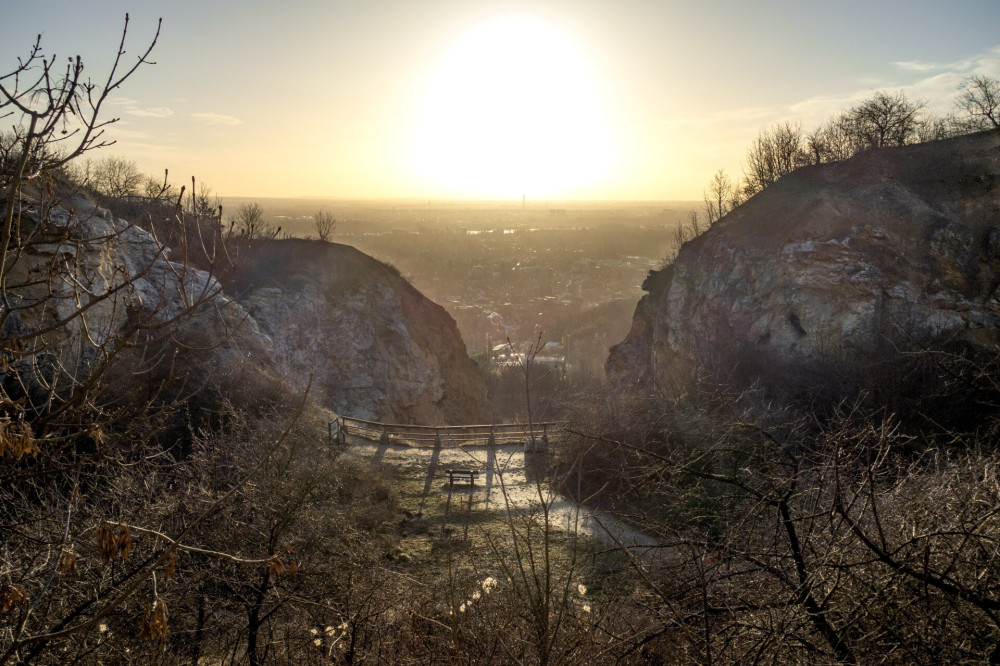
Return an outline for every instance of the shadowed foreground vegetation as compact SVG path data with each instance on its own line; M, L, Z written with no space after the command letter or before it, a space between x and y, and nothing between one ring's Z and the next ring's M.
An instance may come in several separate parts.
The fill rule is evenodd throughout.
M883 390L860 389L832 404L807 396L777 400L767 381L737 393L706 380L673 398L649 395L589 401L577 417L575 451L582 451L583 493L597 492L603 502L646 533L655 536L669 556L651 563L633 562L635 574L655 596L661 628L672 644L698 663L993 663L999 655L1000 554L995 546L1000 535L996 404L1000 396L996 361L972 354L922 351L867 368L868 378ZM835 379L829 370L810 374L819 383Z
M148 49L130 70L116 60L105 85L86 83L79 59L58 73L37 47L3 83L0 114L16 115L14 133L0 138L1 267L0 271L0 663L62 664L589 663L959 663L1000 662L1000 476L996 449L1000 379L996 358L955 351L916 350L867 369L866 381L824 403L814 394L782 395L753 383L739 391L704 377L674 395L613 395L595 384L565 404L572 433L524 486L532 504L514 503L497 464L493 509L484 507L480 490L447 489L429 465L397 465L343 454L326 436L331 414L290 389L230 337L214 338L201 317L224 311L219 285L236 284L241 264L277 232L227 229L219 212L193 194L149 187L147 198L120 202L133 221L115 228L101 212L70 222L64 208L89 193L70 161L101 146L100 104L147 59ZM100 254L126 236L177 249L163 283L177 288L182 306L116 296L136 293L157 264L117 268L100 283L83 259L87 247ZM659 543L654 548L635 548L567 530L560 496L601 506ZM91 325L103 307L116 327ZM836 378L809 370L816 387Z

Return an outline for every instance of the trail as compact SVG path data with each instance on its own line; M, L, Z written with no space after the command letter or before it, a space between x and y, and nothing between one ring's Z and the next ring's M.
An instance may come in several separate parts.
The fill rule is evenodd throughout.
M381 444L357 437L349 437L345 455L364 460L375 460L393 467L404 479L423 482L423 494L420 499L419 512L441 502L427 502L436 494L445 496L445 506L451 508L453 496L461 496L461 505L506 517L508 510L522 516L540 513L543 501L549 505L549 525L555 529L587 536L611 546L623 545L639 556L657 550L658 543L655 539L632 528L624 522L605 512L592 509L554 491L542 476L545 465L544 454L525 454L521 445L480 446L421 448L392 444ZM480 469L479 479L472 488L467 484L449 485L444 469Z

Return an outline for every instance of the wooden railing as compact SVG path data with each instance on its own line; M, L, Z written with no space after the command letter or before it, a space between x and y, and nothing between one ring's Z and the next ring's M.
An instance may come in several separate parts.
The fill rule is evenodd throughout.
M558 422L542 422L533 424L530 428L524 424L499 424L448 426L428 426L392 424L344 416L339 416L330 423L330 437L343 444L348 435L361 437L386 444L396 443L427 447L482 445L495 445L507 443L520 443L533 448L546 448L550 439L561 435L565 424Z

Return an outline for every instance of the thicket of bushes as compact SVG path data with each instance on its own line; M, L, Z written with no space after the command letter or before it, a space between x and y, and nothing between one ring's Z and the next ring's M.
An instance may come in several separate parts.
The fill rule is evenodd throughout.
M219 367L211 341L183 326L190 313L130 312L127 327L105 342L78 336L89 362L61 368L58 343L25 323L47 300L27 304L19 297L32 286L12 270L61 227L50 217L72 184L66 165L99 144L99 105L87 108L134 72L112 73L106 85L87 97L78 60L61 78L37 49L16 72L30 86L0 100L0 115L11 109L26 121L0 142L3 266L0 272L0 354L0 663L388 663L831 662L936 663L1000 660L1000 481L995 443L1000 382L995 360L951 350L918 354L913 362L884 366L876 384L831 404L783 402L752 388L736 393L706 381L679 397L582 394L570 420L575 433L551 459L551 486L602 503L660 542L650 553L626 548L616 553L622 566L608 567L574 538L554 528L550 498L539 485L539 510L504 513L505 533L477 552L449 537L428 570L416 569L397 555L406 518L384 471L340 460L327 441L324 413L256 366ZM188 209L178 200L141 202L147 225L176 247L174 257L222 275L248 246L226 246L221 217L196 202ZM82 306L54 321L55 330L75 331L89 304L115 295L88 293L72 262L52 262L42 280L65 281ZM84 127L68 142L58 132L70 115Z
M956 349L915 349L864 367L800 369L799 385L819 385L851 374L841 393L777 394L758 385L734 392L732 385L702 380L680 396L591 397L570 419L577 434L560 455L583 472L582 496L595 493L605 505L659 540L664 557L657 561L634 561L635 569L657 597L662 624L697 662L860 663L957 663L994 661L1000 654L1000 581L998 451L1000 383L996 354Z

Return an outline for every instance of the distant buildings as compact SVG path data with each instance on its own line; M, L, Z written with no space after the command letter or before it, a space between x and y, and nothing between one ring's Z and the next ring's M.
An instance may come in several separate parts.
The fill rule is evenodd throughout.
M490 360L494 367L498 368L509 367L524 367L530 362L534 367L563 369L566 363L564 349L561 343L552 341L546 342L539 348L536 347L537 341L529 341L513 342L509 341L493 346L490 355Z

